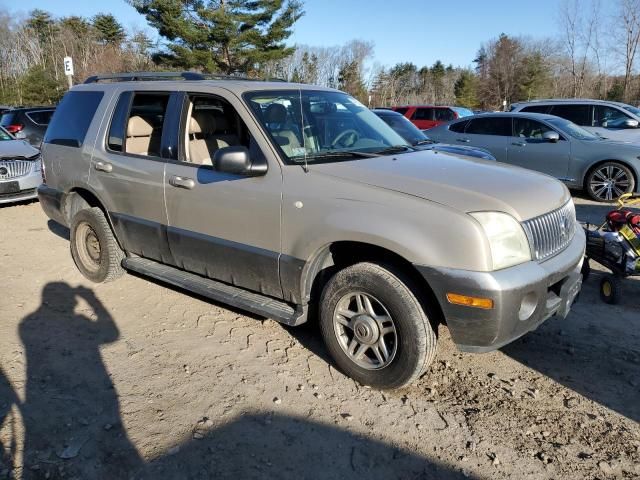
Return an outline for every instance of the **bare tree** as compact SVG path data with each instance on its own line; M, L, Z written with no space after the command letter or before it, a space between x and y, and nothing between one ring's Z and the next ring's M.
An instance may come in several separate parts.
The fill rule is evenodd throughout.
M640 40L640 0L618 0L618 11L614 18L614 22L613 29L615 33L614 38L616 42L616 50L621 54L624 64L623 95L624 101L630 101L632 94L631 90L633 70L634 65Z

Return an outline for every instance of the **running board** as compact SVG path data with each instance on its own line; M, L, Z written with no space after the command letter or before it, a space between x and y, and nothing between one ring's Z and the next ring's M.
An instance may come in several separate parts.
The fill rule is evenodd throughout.
M297 326L307 321L306 308L301 306L294 307L287 303L253 292L187 272L174 267L139 257L132 257L123 259L122 266L126 269L153 278L171 285L176 286L218 302L224 303L255 314L267 317L291 326Z

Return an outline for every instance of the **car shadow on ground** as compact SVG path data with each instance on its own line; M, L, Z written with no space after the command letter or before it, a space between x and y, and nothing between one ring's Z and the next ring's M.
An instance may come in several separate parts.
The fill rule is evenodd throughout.
M566 408L581 409L582 397L589 399L636 422L640 422L640 347L634 341L640 328L640 314L638 302L640 295L640 281L628 280L624 287L627 295L619 305L611 306L602 303L599 298L598 288L600 272L594 272L583 288L578 302L566 319L551 318L536 330L500 350L508 356L580 395L565 394L563 401Z
M66 240L70 240L70 232L69 228L56 222L53 220L47 220L47 226L50 231L59 237Z
M111 315L89 288L71 286L63 282L51 282L43 287L41 303L37 310L22 319L18 330L26 356L25 389L22 401L0 366L0 474L22 479L65 478L102 479L107 478L149 479L163 478L198 479L220 478L259 479L267 478L290 479L362 479L427 478L450 479L474 478L439 462L334 426L321 424L308 419L267 412L248 412L223 425L204 418L193 432L193 437L151 460L144 460L124 429L120 411L120 397L100 353L101 347L119 339L119 331Z

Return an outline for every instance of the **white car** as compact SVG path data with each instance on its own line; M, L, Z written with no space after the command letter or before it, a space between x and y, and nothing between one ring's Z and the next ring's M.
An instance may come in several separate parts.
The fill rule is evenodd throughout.
M40 156L40 151L32 146L25 140L17 139L4 128L0 126L0 204L9 203L37 198L36 188L42 183L42 171Z

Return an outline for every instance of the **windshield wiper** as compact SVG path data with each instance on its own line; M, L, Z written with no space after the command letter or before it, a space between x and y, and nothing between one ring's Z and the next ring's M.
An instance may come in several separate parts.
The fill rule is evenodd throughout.
M315 153L317 154L308 155L305 157L296 157L290 160L300 163L316 160L336 158L371 158L381 156L377 152L375 153L355 151L327 151L329 152Z
M398 153L412 151L416 151L414 148L408 145L395 145L376 152L374 152L378 155L389 155L394 153Z

